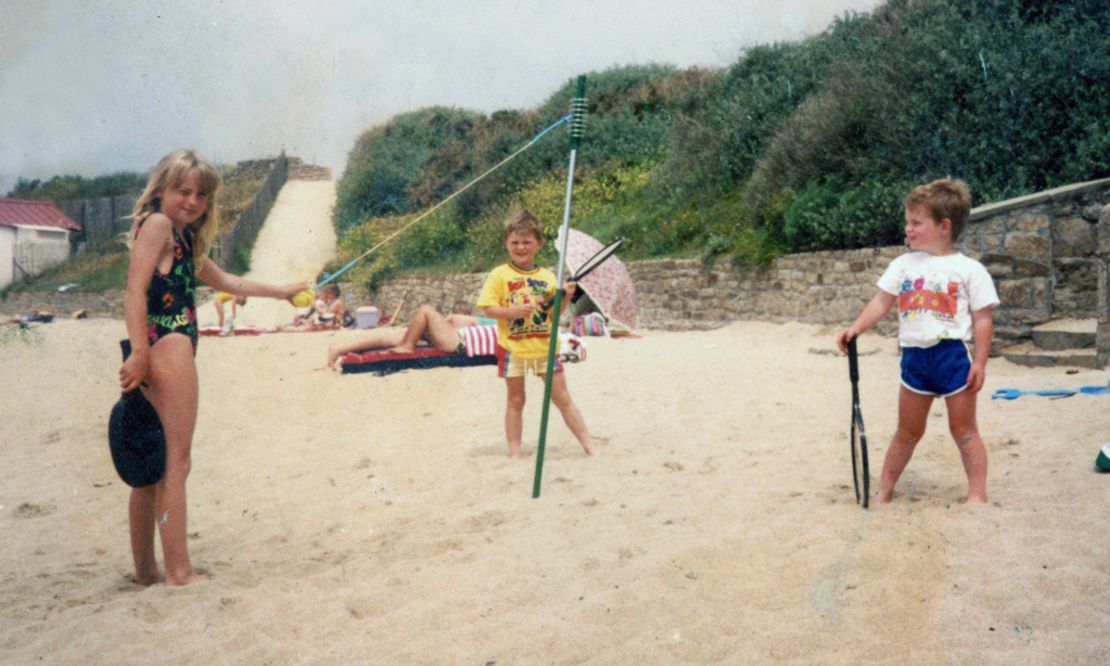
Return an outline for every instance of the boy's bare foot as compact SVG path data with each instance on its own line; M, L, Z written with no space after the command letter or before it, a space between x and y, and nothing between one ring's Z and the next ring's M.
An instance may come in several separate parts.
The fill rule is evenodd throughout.
M986 496L974 495L968 495L964 502L967 504L986 504L988 500Z
M132 578L132 581L137 584L142 586L147 587L164 582L164 577L156 569L152 574L148 573L140 574L136 573Z
M597 450L593 447L591 442L588 441L581 444L587 456L594 456L597 454Z
M520 444L515 445L511 444L509 446L509 457L515 459L520 459L522 456L522 452Z
M166 587L185 586L192 583L207 580L206 576L199 574L194 571L190 571L186 574L172 578L167 576L165 580Z
M873 496L875 500L881 503L890 503L893 498L893 490L881 490L876 491Z

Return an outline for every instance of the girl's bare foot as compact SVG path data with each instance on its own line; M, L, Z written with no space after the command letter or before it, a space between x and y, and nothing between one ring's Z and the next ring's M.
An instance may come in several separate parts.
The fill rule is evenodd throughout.
M987 501L987 497L978 495L968 495L965 501L966 504L986 504L988 500Z
M520 444L512 445L514 444L509 444L509 457L515 459L520 459L522 456L522 452Z
M414 346L398 345L400 346L393 347L388 350L389 353L396 354L410 354L414 352Z
M329 346L328 351L328 356L327 367L334 371L338 370L336 363L340 355L337 349L333 346Z

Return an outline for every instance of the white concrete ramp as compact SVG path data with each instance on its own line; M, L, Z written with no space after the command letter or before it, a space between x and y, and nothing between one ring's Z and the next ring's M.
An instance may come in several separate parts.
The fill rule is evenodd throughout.
M280 284L297 281L305 281L314 284L316 277L335 253L337 239L331 220L331 216L336 197L336 184L332 181L313 181L291 180L286 182L259 233L251 253L251 270L245 275L251 279ZM253 297L245 307L239 309L236 324L249 324L266 327L291 323L298 311L286 302ZM210 300L199 307L200 323L213 323L217 320L214 307Z

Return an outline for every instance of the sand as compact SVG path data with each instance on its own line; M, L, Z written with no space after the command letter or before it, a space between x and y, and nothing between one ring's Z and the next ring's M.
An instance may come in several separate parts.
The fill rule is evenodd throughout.
M832 353L834 331L807 325L746 322L707 332L643 331L640 339L589 338L589 359L567 369L568 384L598 442L599 456L588 459L555 413L549 431L541 498L531 499L542 384L529 381L524 460L509 460L503 438L504 387L492 367L412 371L383 378L321 371L328 344L360 336L358 331L203 338L197 356L202 396L189 487L190 555L209 580L183 589L134 586L127 532L127 488L114 473L106 444L107 414L118 396L118 340L126 334L121 320L59 320L19 335L12 326L0 328L0 535L0 663L337 664L655 664L757 663L1100 664L1110 650L1110 534L1106 521L1110 476L1093 472L1098 448L1110 439L1110 395L989 400L997 388L1043 389L1107 384L1110 372L1025 368L994 359L980 403L980 425L990 453L990 505L964 506L965 479L939 404L892 504L864 511L853 502L848 439L850 399L846 360ZM310 278L328 260L330 185L289 183L254 249L254 276L264 279ZM861 340L862 399L876 475L896 418L897 358L895 341L870 335ZM284 322L292 306L253 298L239 320Z
M991 457L989 506L962 506L965 479L939 405L893 504L864 511L853 502L847 440L849 401L846 361L830 353L832 332L801 324L738 323L712 332L644 332L641 339L590 338L590 360L568 368L568 383L600 445L599 457L587 459L559 419L551 421L541 498L531 499L542 384L529 382L524 461L508 460L502 438L503 385L491 367L413 371L384 378L319 371L327 344L358 332L203 338L200 348L201 406L189 492L191 557L211 580L183 589L133 586L126 524L127 489L112 470L105 437L109 408L116 398L117 347L122 321L65 319L3 342L0 492L0 661L7 663L293 663L853 663L1097 663L1110 650L1110 539L1105 518L1110 478L1092 471L1098 447L1110 439L1110 395L989 401L994 388L1058 388L1107 383L1108 372L1026 368L992 360L979 417ZM893 340L868 336L862 342L862 400L875 459L880 460L894 424L897 358Z

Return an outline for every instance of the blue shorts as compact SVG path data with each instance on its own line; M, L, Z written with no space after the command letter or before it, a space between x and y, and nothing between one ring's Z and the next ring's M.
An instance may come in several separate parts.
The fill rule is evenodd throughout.
M960 392L966 387L972 360L970 350L963 340L943 340L932 346L925 348L905 347L901 348L901 381L904 386L915 393L940 397L947 397Z

